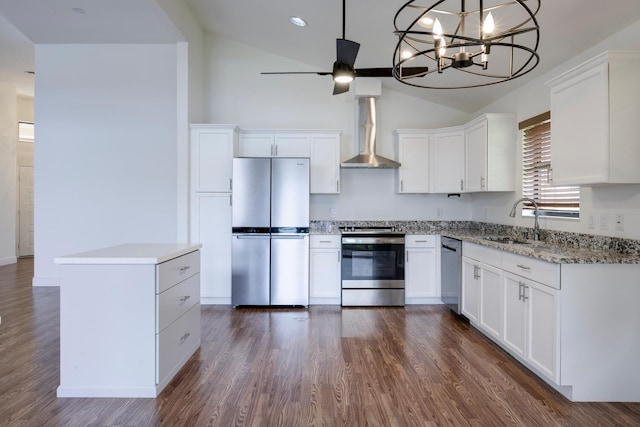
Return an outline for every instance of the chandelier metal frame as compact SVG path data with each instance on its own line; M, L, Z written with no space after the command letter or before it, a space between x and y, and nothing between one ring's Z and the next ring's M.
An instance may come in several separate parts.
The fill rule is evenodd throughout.
M540 8L540 0L505 0L501 3L495 1L486 9L484 0L439 0L428 6L429 0L410 0L399 9L394 18L394 26L398 41L394 50L392 75L396 80L411 86L433 89L451 89L470 88L497 84L523 76L535 68L540 60L537 50L539 45L540 31L536 16ZM448 69L464 73L470 78L469 82L452 84L439 83L434 73L441 74ZM506 29L487 31L493 22L493 14L510 13L509 20L517 20ZM419 74L403 75L403 67L419 65L429 63L428 70ZM441 29L438 17L451 21L457 17L457 26L453 32L446 32ZM506 69L498 70L494 63L506 64ZM466 10L469 3L476 4L478 9ZM498 16L496 28L505 20ZM425 19L433 23L431 28L423 23ZM409 22L404 29L399 28L402 22ZM496 55L508 56L497 61ZM406 56L402 56L405 51L411 52Z

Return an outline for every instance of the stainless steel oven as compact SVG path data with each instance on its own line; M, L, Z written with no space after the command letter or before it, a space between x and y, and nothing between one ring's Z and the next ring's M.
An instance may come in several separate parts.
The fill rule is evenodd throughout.
M403 306L405 297L404 291L404 235L396 232L391 229L349 229L343 231L341 248L342 266L342 306Z

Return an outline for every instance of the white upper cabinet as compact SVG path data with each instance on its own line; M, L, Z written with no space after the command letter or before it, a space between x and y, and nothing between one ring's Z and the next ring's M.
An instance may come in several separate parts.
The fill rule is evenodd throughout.
M430 191L429 182L429 144L430 132L422 130L398 130L394 131L397 142L397 149L398 161L402 164L397 170L397 193L427 193Z
M547 83L551 92L551 148L552 177L554 185L590 185L624 183L640 183L640 169L637 164L640 157L640 96L640 52L606 52L574 68Z
M304 132L294 133L271 131L258 131L244 130L240 132L239 143L239 157L304 157L308 158L310 155L310 135Z
M238 136L238 128L234 125L210 125L190 125L191 157L191 171L193 191L202 192L231 192L232 161Z
M432 172L432 192L437 193L459 193L464 191L464 175L465 135L463 127L457 127L455 128L446 128L433 131L432 142L432 160L430 164Z
M338 194L340 191L340 145L341 133L337 131L326 133L319 133L310 135L309 149L310 153L310 192L313 194Z
M464 192L505 191L515 191L515 169L516 159L515 155L516 139L516 117L511 114L485 114L465 125Z

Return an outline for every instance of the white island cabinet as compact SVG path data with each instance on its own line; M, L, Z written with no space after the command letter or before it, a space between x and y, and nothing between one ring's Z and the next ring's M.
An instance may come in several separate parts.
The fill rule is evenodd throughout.
M60 385L57 390L57 397L156 397L200 346L200 244L127 244L56 258L55 262L60 265L61 280L60 295Z

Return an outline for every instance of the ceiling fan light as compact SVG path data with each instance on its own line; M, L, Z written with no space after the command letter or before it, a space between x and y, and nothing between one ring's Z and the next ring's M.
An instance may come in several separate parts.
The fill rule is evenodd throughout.
M345 73L347 72L343 72L334 76L334 81L337 83L349 83L354 80L353 74Z

